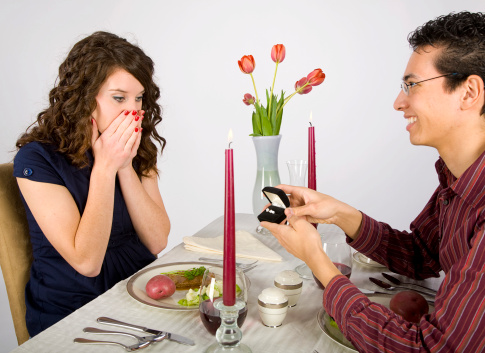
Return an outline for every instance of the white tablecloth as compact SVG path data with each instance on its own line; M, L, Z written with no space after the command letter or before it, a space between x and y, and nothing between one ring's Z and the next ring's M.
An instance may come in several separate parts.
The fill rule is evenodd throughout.
M90 345L73 343L73 339L77 337L102 340L109 340L131 344L135 343L133 339L120 336L106 336L83 333L83 328L89 326L105 329L129 332L142 336L143 333L111 326L98 324L95 319L103 315L126 322L179 334L193 339L197 345L191 347L164 340L141 351L146 352L202 352L215 341L215 337L208 333L200 320L198 311L174 311L147 306L133 299L126 290L127 279L118 283L110 290L43 332L12 351L16 353L30 352L34 353L45 352L53 353L58 352L123 352L122 347L103 345ZM257 306L257 297L264 288L272 287L274 277L278 272L294 268L302 262L291 255L270 235L260 235L255 232L258 223L255 217L249 214L236 214L236 228L249 231L265 244L283 256L283 262L269 262L259 261L256 268L246 273L252 283L249 290L248 315L242 327L243 338L242 342L249 346L254 353L311 353L315 350L319 352L350 352L325 335L317 322L317 313L322 307L322 293L313 280L304 280L302 293L296 307L290 308L282 326L278 328L267 328L260 321ZM149 267L156 265L184 261L196 261L205 254L188 251L180 244L153 262ZM351 281L361 288L383 291L368 281L369 276L378 276L383 270L361 265L354 261ZM194 235L202 237L214 237L223 233L223 217L220 217ZM432 279L422 282L436 289L439 285L440 279ZM325 231L325 225L319 225L319 232Z

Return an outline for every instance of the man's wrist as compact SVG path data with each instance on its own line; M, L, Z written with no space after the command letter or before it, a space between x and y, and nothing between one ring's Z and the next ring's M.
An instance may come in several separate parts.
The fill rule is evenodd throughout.
M355 240L360 231L361 226L363 217L361 212L353 207L349 205L342 203L342 206L338 210L336 214L336 220L335 224L339 227L351 238Z

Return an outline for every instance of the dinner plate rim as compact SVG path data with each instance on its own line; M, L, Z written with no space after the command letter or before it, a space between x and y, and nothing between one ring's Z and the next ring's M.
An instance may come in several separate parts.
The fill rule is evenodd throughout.
M361 265L376 268L387 268L386 266L378 263L368 263L364 262L359 259L359 255L361 255L366 256L361 253L357 251L355 252L354 252L352 256L355 261Z
M325 333L325 335L331 339L331 340L339 345L352 351L357 352L357 351L354 346L353 348L352 348L348 346L337 340L332 333L329 332L324 323L323 318L326 312L325 308L323 306L317 313L317 321L321 330ZM370 294L366 294L367 297L372 301L373 298L388 298L388 299L392 297L392 295L388 294L384 294L372 293Z
M340 342L335 338L333 334L329 332L324 323L323 318L326 312L325 308L323 306L317 313L317 321L320 328L325 334L328 337L334 342L341 346L353 351L357 352L357 351L354 346L354 348L349 347L341 342ZM372 301L376 301L372 299L379 298L384 298L388 299L392 298L393 294L377 293L373 293L369 294L365 295ZM429 305L429 313L431 313L435 309L434 305Z
M133 287L135 282L139 277L148 272L153 270L171 266L182 266L180 265L198 267L202 266L209 267L223 267L220 265L208 262L199 262L195 261L193 262L176 262L161 264L153 266L148 267L141 270L134 274L128 281L126 287L128 294L134 299L139 302L143 304L161 309L167 310L186 311L194 311L200 308L197 306L189 306L185 307L177 304L177 306L173 306L169 304L159 303L158 305L152 302L149 302L138 296L134 291Z
M357 350L346 345L339 341L333 334L329 332L326 326L325 327L324 319L323 319L326 312L326 310L322 307L317 313L317 321L320 328L326 336L332 340L335 343L344 348L357 352Z

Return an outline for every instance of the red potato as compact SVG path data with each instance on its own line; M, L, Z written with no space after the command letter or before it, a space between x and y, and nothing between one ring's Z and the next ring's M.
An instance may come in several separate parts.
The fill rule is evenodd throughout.
M397 314L401 315L405 320L415 323L419 323L421 316L427 314L429 309L429 306L425 298L420 294L414 291L409 290L396 293L391 299L390 304L390 309Z
M146 287L146 292L149 297L156 300L163 298L168 297L174 294L176 288L175 284L172 279L165 275L156 275L147 282Z

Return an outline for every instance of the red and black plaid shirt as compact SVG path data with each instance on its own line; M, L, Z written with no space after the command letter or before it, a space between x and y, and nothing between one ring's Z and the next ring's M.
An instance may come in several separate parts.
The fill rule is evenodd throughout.
M408 322L381 305L373 303L364 295L344 276L337 276L331 281L324 292L323 304L326 310L335 320L344 334L360 352L485 352L485 238L484 233L485 211L485 152L458 179L453 176L440 157L436 164L440 184L420 215L411 224L411 232L398 231L385 224L374 220L364 214L360 234L351 244L357 250L387 266L392 271L417 279L423 279L438 275L443 269L445 276L436 296L435 311L422 317L418 325Z

